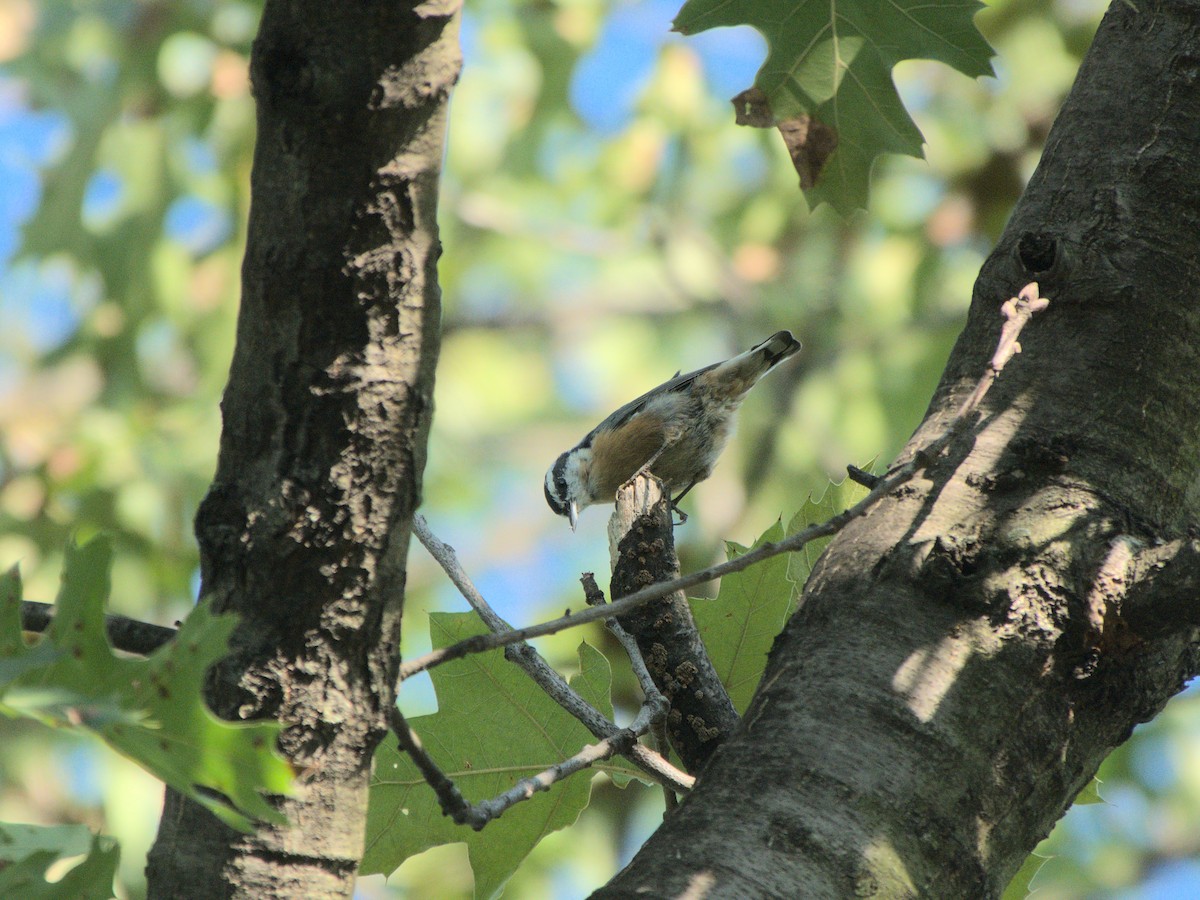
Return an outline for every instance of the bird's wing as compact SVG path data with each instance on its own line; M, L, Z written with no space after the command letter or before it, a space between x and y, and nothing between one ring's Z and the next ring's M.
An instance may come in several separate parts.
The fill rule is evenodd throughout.
M642 410L651 398L683 390L698 376L716 367L719 363L714 363L695 371L675 377L647 392L617 409L585 436L578 446L585 447L590 446L596 433L602 430L616 429Z

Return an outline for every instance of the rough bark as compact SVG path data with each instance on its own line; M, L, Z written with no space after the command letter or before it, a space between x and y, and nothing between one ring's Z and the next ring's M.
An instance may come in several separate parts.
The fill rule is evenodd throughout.
M1200 133L1200 4L1167 1L1112 4L1048 141L1042 161L975 286L970 314L926 417L902 457L935 440L984 370L1000 329L999 305L1028 281L1037 280L1052 304L1022 334L1023 354L1011 362L982 405L979 421L940 457L835 538L813 572L801 607L776 643L759 693L736 733L714 756L694 791L600 896L821 897L997 897L1024 858L1137 723L1151 718L1197 669L1196 546L1184 536L1196 516L1200 470L1200 303L1200 170L1194 165ZM1178 612L1174 626L1154 608Z
M616 618L634 638L655 684L671 706L664 726L671 745L690 774L700 771L720 744L738 724L738 715L706 652L685 594L681 590ZM679 563L675 550L671 507L659 481L641 475L617 491L616 508L609 522L610 555L612 564L610 595L615 602L653 583L671 581L679 576Z
M170 792L148 869L152 897L349 897L361 853L370 762L393 703L409 526L420 495L438 340L436 189L443 151L446 101L459 69L456 3L355 3L267 0L250 68L259 113L250 217L236 349L223 404L224 427L216 476L197 517L204 595L242 617L229 659L212 674L209 701L218 714L234 719L275 718L286 724L280 746L301 774L298 794L278 801L291 825L236 834L196 805Z

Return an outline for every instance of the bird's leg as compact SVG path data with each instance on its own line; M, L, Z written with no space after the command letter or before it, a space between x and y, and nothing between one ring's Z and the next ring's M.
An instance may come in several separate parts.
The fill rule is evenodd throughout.
M622 484L622 488L634 482L640 476L647 475L651 475L651 467L674 442L666 441L650 457L633 475Z
M622 486L623 487L630 484L642 475L652 476L651 467L662 455L668 449L676 442L672 440L666 440L650 457ZM693 481L676 497L672 500L668 497L671 510L679 514L680 520L672 525L681 525L688 520L688 515L678 508L677 503L697 482Z
M693 480L676 496L670 500L671 509L679 515L679 522L674 524L680 525L684 524L688 519L688 515L679 508L678 504L687 493L696 485L697 481Z

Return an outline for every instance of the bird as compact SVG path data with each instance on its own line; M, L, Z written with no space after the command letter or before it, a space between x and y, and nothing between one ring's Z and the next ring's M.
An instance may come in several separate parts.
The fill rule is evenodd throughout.
M801 349L802 344L787 330L777 332L744 353L686 374L679 374L616 410L585 436L575 447L560 454L545 475L545 497L553 513L566 517L574 531L583 508L596 503L613 501L619 488L640 473L649 472L671 487L683 487L670 503L674 509L686 493L710 475L719 456L733 432L737 410L748 392L766 373Z

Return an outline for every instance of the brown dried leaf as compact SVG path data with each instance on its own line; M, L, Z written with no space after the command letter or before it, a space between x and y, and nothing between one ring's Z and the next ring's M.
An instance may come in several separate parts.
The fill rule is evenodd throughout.
M815 185L825 164L838 145L838 131L813 117L802 115L777 124L800 180L801 187L807 191Z
M735 118L736 124L750 127L767 128L772 127L775 123L773 114L766 94L757 87L751 87L741 92L731 101L735 108Z
M780 132L799 177L801 186L805 190L812 188L818 179L825 164L838 145L838 131L818 120L804 114L777 123L766 93L756 87L751 87L731 99L735 109L735 120L738 125L761 128L777 127Z

